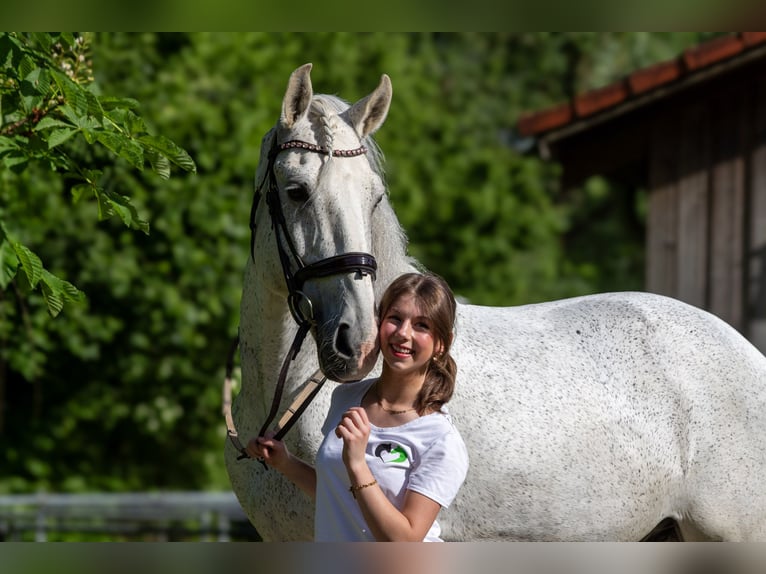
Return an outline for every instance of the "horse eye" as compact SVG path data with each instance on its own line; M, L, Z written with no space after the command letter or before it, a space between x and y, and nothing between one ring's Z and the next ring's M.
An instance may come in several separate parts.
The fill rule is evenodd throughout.
M301 184L294 184L292 185L288 185L285 189L287 195L291 200L296 201L306 201L309 197L309 192L307 187Z

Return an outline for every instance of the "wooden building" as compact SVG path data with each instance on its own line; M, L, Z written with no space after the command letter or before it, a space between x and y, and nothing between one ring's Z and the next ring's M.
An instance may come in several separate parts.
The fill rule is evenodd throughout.
M561 163L565 188L597 174L648 190L645 290L669 295L708 310L730 323L766 353L766 33L752 32L722 36L688 50L675 59L635 72L611 85L578 96L571 102L520 118L517 128L523 136L535 138L538 154Z

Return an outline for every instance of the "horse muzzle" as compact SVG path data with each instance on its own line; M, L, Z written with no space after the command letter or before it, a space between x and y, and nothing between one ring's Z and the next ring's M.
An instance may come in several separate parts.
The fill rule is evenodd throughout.
M357 380L365 377L373 368L377 360L378 353L377 336L373 325L370 331L354 328L351 324L340 321L335 328L319 330L317 334L318 358L321 370L329 379L339 382L345 382Z

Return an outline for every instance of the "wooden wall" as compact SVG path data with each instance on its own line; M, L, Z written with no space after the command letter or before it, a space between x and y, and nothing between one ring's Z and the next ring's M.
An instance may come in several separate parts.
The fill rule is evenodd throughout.
M584 121L578 126L568 126L544 139L549 155L563 166L563 187L579 186L585 178L597 174L621 181L625 185L648 190L645 290L675 297L712 312L739 330L766 354L766 55L731 69L722 69L689 86L600 121Z
M725 84L696 98L665 107L652 117L649 131L648 162L649 213L647 223L647 251L646 290L675 297L713 312L742 332L762 350L766 352L766 80L752 80Z

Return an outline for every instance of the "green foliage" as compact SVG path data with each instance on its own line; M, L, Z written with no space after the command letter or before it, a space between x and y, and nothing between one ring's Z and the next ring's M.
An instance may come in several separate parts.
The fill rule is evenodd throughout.
M561 102L574 92L606 83L636 68L673 55L699 37L688 34L570 33L503 34L201 33L105 33L88 36L3 34L0 42L3 66L0 191L0 383L5 392L0 411L0 446L6 459L0 492L45 489L69 491L228 487L222 460L224 429L220 394L227 349L238 324L243 268L249 253L248 217L261 138L277 119L288 76L297 66L313 61L314 91L336 93L351 101L369 94L385 71L393 78L394 98L388 119L377 136L386 158L391 201L410 238L410 254L447 278L457 293L475 303L511 305L611 289L642 288L643 227L640 190L625 190L597 178L566 193L558 187L559 168L518 152L513 127L521 113ZM80 305L67 305L54 321L48 316L79 291L51 277L63 277L89 295ZM194 177L165 179L173 168L197 172ZM72 50L87 52L84 65Z
M148 223L141 219L128 197L103 185L104 171L85 167L65 144L76 136L91 145L98 143L136 169L143 170L147 160L161 177L169 178L171 163L187 171L195 171L194 162L185 151L166 138L149 134L142 118L134 113L139 103L134 99L100 96L94 83L88 35L70 34L33 34L1 33L0 38L0 167L19 174L33 162L59 173L70 182L70 190L75 203L84 196L93 195L97 202L99 220L117 214L126 226L149 233ZM15 237L24 230L10 230L0 218L0 265L3 269L0 286L4 290L22 269L24 284L32 289L40 288L52 316L58 315L66 301L81 301L84 294L71 284L44 269L40 258ZM12 184L2 188L2 206L17 201Z

